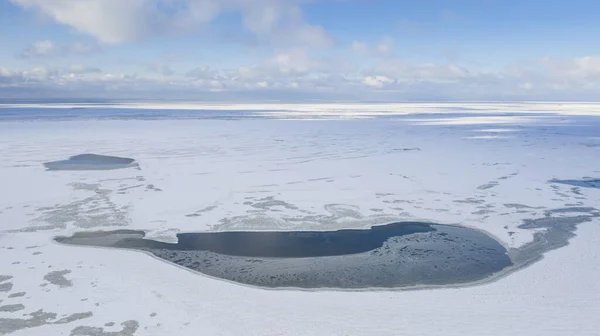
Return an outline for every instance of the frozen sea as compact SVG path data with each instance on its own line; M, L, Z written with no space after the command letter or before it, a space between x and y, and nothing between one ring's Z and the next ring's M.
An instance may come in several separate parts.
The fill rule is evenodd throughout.
M360 335L599 335L600 324L600 270L597 266L600 250L600 138L600 103L426 103L378 104L312 103L216 104L188 102L0 102L0 335ZM461 225L481 230L498 239L510 252L529 247L544 230L530 223L561 221L578 224L562 233L569 245L556 247L531 264L487 282L465 286L414 290L332 290L264 289L211 278L134 251L59 245L52 238L87 231L128 229L146 231L149 238L172 243L177 233L232 230L267 231L362 229L374 225L405 221ZM72 171L47 171L42 164L88 153L134 158L139 166L116 170Z

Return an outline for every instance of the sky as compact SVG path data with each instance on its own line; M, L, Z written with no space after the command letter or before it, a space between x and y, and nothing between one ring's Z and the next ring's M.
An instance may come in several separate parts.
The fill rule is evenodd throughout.
M294 101L299 100L352 101L438 101L453 100L478 101L553 100L600 101L600 1L594 0L162 0L0 0L0 98L63 98L249 100Z

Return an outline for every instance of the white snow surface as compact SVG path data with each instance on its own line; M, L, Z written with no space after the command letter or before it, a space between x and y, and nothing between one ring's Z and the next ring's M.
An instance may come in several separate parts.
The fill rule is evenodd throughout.
M401 114L452 114L458 111L474 114L522 112L543 114L550 113L561 115L600 115L600 104L593 102L476 102L412 103L364 103L360 102L350 103L341 102L337 103L325 103L321 102L307 103L281 103L275 102L253 103L213 103L188 101L182 102L175 102L137 101L132 102L76 103L50 103L28 102L10 103L0 102L0 108L10 109L15 108L60 109L86 108L152 110L189 110L193 111L220 110L248 111L259 112L262 116L279 115L284 111L288 117L299 116L304 117L308 115L336 117L351 116L363 117Z
M41 310L58 314L56 318L36 327L17 330L9 335L69 335L79 326L103 328L105 332L121 330L124 321L138 321L136 335L596 335L600 329L600 269L595 266L600 255L600 224L597 220L580 225L569 246L547 253L542 261L492 283L470 287L409 291L308 291L259 289L219 280L180 268L139 252L58 245L51 238L80 231L135 229L148 230L150 238L173 243L178 232L217 230L319 230L362 227L404 220L466 225L487 231L509 247L518 247L531 240L533 232L517 228L524 219L544 217L544 209L600 206L600 190L550 183L550 179L577 179L600 176L600 125L598 105L566 103L506 104L481 103L477 112L457 110L449 117L414 115L409 111L436 110L433 104L403 106L408 116L389 118L370 112L368 119L341 118L340 105L256 105L256 111L288 109L285 117L226 120L112 120L26 121L0 119L0 274L10 276L11 290L0 293L0 305L24 304L25 309L16 313L0 311L0 319L28 319L25 315ZM106 171L45 171L41 163L88 152L136 158L141 168ZM43 279L49 272L65 270L71 285L62 287ZM93 316L63 324L51 324L65 315L90 311ZM57 109L57 105L5 105L4 109ZM518 109L525 111L555 111L538 116L498 115ZM373 105L354 105L357 111L375 111ZM327 116L324 120L302 120L312 115ZM8 294L26 292L22 297L8 298ZM249 111L248 105L234 106L240 111ZM136 104L142 112L149 104Z

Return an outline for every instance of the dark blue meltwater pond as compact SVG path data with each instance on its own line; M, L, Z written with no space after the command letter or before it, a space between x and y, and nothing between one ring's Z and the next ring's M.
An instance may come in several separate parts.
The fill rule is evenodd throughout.
M64 244L111 247L145 251L165 260L214 277L251 285L268 287L333 288L369 288L373 287L398 288L421 285L443 285L467 283L483 279L512 265L505 248L495 240L482 232L464 227L413 222L377 226L361 230L274 232L214 232L182 233L177 235L178 242L173 244L144 239L144 231L121 231L86 233L77 233L70 237L56 237L57 241Z
M120 157L91 154L82 154L73 156L66 160L62 160L44 163L44 166L49 170L110 170L134 167L138 167L137 161L136 163L134 159Z
M417 233L435 231L429 226L425 225L396 223L384 226L377 226L367 230L311 231L281 232L216 232L186 233L178 234L178 244L172 244L164 243L151 240L139 239L126 240L116 244L117 247L177 250L186 251L207 251L232 256L278 258L300 258L334 256L346 255L367 252L381 247L389 238Z

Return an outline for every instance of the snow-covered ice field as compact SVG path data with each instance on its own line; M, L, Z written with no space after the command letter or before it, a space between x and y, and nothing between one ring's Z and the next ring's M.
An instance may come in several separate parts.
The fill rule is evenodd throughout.
M323 230L366 227L398 221L418 221L463 225L483 230L513 249L531 242L536 231L518 227L528 220L547 217L592 216L600 205L600 104L551 103L407 104L256 104L252 105L151 103L137 104L27 104L0 104L0 334L21 335L576 335L600 334L600 306L600 218L579 224L568 246L546 253L541 261L489 283L458 288L406 291L265 290L210 278L133 251L67 246L54 243L53 237L83 231L131 229L148 231L151 238L171 242L177 233L212 230ZM46 171L42 163L90 153L136 158L140 168L94 171Z

